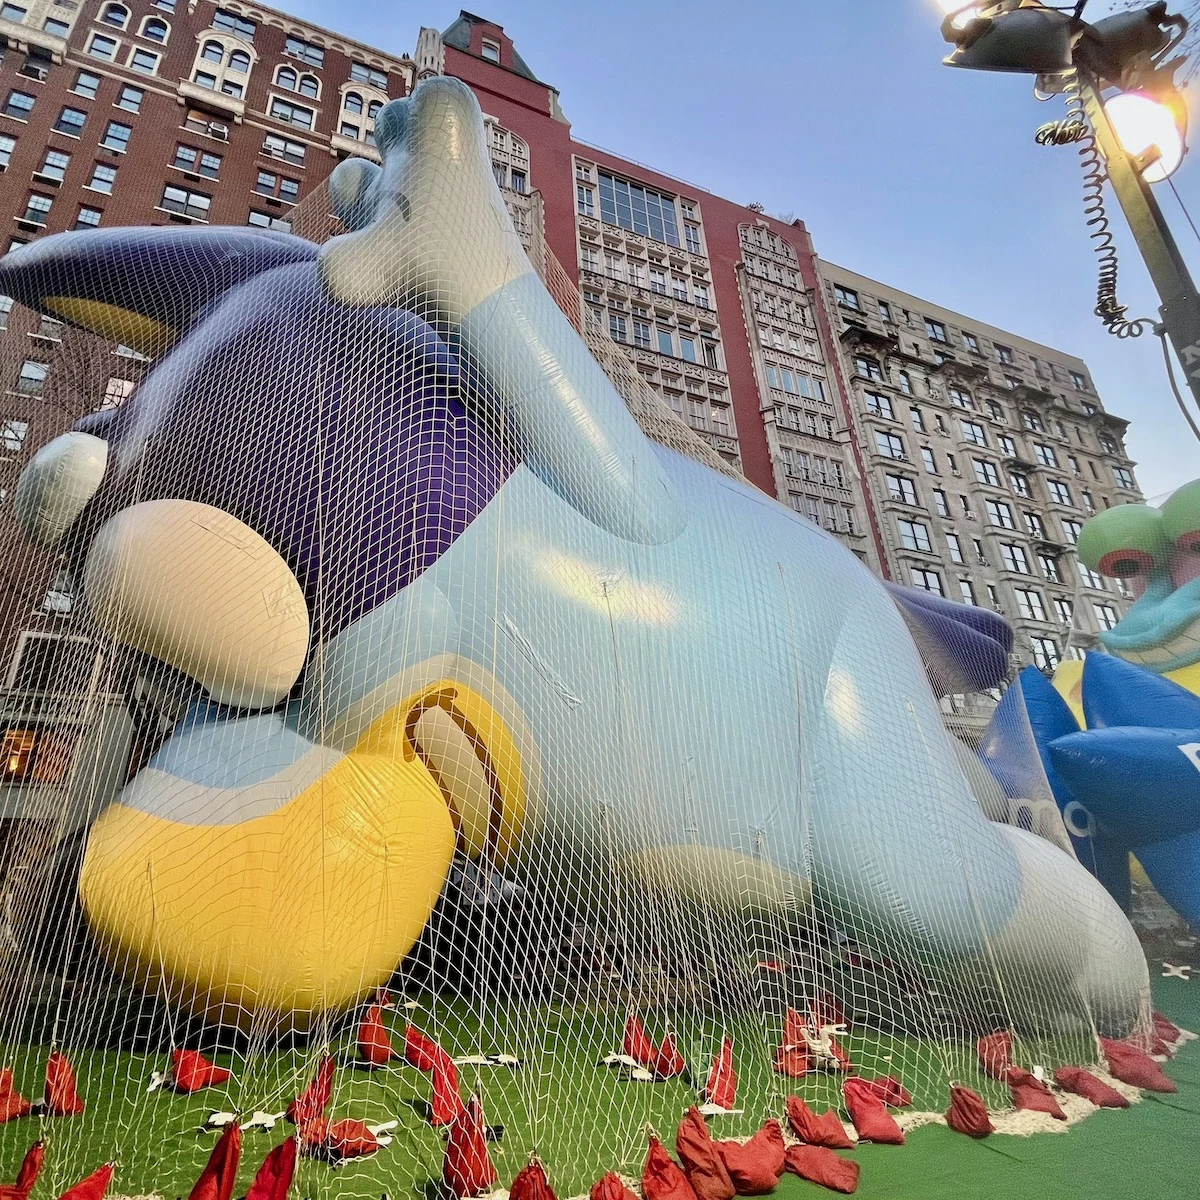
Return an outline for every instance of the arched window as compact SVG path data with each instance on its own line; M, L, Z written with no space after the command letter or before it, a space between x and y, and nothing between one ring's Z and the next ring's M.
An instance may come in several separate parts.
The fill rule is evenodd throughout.
M221 43L211 40L204 43L202 50L202 58L210 62L221 63L224 59L224 48Z
M383 101L375 100L370 102L367 109L367 116L371 119L376 119L383 106Z
M169 34L169 27L166 21L156 18L151 18L144 22L141 32L141 36L162 44L166 42Z
M302 75L299 80L299 93L310 98L315 98L319 96L320 86L318 80L314 77L310 75Z
M362 113L364 108L363 99L361 95L355 92L346 92L344 99L344 107L346 111L353 113Z
M130 15L129 10L119 3L109 3L103 9L101 15L101 21L112 26L123 29L127 26Z
M249 54L243 51L236 50L230 53L228 66L230 70L238 72L245 73L250 70L251 60Z
M293 91L297 90L297 73L292 69L288 67L283 67L278 70L276 78L276 85L284 89Z

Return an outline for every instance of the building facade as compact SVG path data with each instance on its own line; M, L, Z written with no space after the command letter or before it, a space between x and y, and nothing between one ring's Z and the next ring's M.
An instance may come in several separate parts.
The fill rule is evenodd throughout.
M327 235L332 228L322 186L338 161L353 154L377 159L372 126L380 107L430 75L454 75L474 89L487 120L493 168L516 225L546 278L561 278L612 367L613 355L708 447L717 461L825 528L883 576L1002 611L1017 627L1019 658L1047 668L1118 618L1124 598L1077 563L1070 548L1088 511L1138 497L1119 419L1104 413L1082 362L818 261L808 230L577 139L553 87L537 78L502 27L465 11L444 33L421 28L412 55L396 57L270 9L229 0L6 0L0 7L0 248L67 230L123 225L248 225L286 230ZM74 586L51 557L30 552L4 511L28 455L86 412L124 402L146 365L128 346L107 346L0 298L0 653L10 690L28 688L69 641Z
M1116 624L1132 597L1122 584L1089 571L1073 551L1084 521L1098 510L1142 499L1122 438L1129 422L1105 412L1083 360L977 321L824 261L820 265L826 304L834 315L860 459L867 464L866 489L881 532L888 573L896 581L1000 612L1014 628L1016 659L1050 672L1062 658L1098 644L1098 634ZM952 696L947 714L974 726L987 709Z

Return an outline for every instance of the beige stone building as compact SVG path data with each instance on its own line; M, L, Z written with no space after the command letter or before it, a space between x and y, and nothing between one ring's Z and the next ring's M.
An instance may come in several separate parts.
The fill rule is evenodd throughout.
M1085 519L1101 509L1142 499L1122 438L1128 422L1105 411L1083 360L823 261L820 266L828 307L836 324L852 426L889 573L894 580L1003 613L1016 630L1013 667L1031 663L1049 672L1064 656L1076 656L1121 617L1131 599L1116 582L1093 573L1079 561L1073 549ZM990 705L949 696L943 704L950 725L977 731Z

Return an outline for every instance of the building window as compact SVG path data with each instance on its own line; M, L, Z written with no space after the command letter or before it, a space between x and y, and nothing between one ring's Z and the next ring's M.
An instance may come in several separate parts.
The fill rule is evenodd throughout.
M369 84L381 90L386 91L388 84L388 77L385 72L360 62L355 61L351 63L350 77L351 81Z
M940 577L937 572L915 567L910 567L910 576L914 586L935 594L942 596L944 592Z
M876 429L875 436L878 451L882 456L898 460L905 460L906 456L904 442L899 435Z
M97 95L101 80L100 76L90 72L81 70L77 74L71 90L82 97L94 99Z
M1036 538L1041 539L1045 538L1045 528L1041 516L1035 512L1027 511L1023 514L1026 527L1029 533Z
M582 215L589 217L595 217L595 207L594 190L590 187L577 183L577 211Z
M35 99L33 95L16 90L9 92L3 111L4 115L25 121L34 108Z
M1060 622L1066 625L1071 625L1073 617L1073 605L1071 600L1064 597L1057 597L1052 597L1052 603L1057 616Z
M257 27L255 22L227 10L218 9L214 15L212 26L215 29L235 34L243 38L247 41L253 42Z
M973 334L965 331L962 336L967 349L974 354L980 354L981 350L978 338Z
M1031 639L1035 665L1044 672L1052 672L1058 665L1060 661L1060 656L1057 644L1052 638L1039 636Z
M657 333L658 349L660 353L673 356L674 352L673 334L670 330L659 327Z
M1000 543L1001 555L1005 570L1021 574L1030 574L1029 562L1023 546L1007 543Z
M942 489L938 488L934 488L933 493L935 504L935 508L939 516L945 519L949 519L951 515L947 493Z
M0 171L6 169L11 161L11 157L16 145L16 139L7 135L0 135Z
M1018 496L1024 498L1029 498L1031 494L1029 481L1027 476L1019 472L1011 471L1009 473L1010 482L1013 492Z
M25 360L18 375L16 390L22 394L32 396L42 396L45 385L49 370L48 364L33 360ZM8 445L7 427L5 439L7 449L19 450L24 440L24 436L28 429L28 424L16 423L22 426L21 434L15 446Z
M285 219L275 217L268 213L255 210L251 210L249 214L247 224L254 227L266 228L286 232L291 232L291 223Z
M614 312L609 312L609 332L610 336L614 341L623 342L627 341L627 320L625 316Z
M933 341L948 344L949 340L947 336L946 329L942 322L928 318L927 317L925 322L928 337Z
M984 447L988 445L986 433L983 426L976 421L961 420L960 423L963 439L973 444Z
M1046 613L1042 597L1038 592L1031 589L1017 587L1013 589L1017 604L1018 615L1024 619L1042 621L1046 621Z
M1012 365L1015 361L1014 354L1011 348L996 343L995 347L998 361L1004 365Z
M644 321L634 319L633 324L633 339L635 346L645 349L649 348L651 344L651 333L649 324Z
M1040 417L1035 413L1028 410L1022 410L1021 417L1023 427L1032 432L1044 432L1044 426Z
M1073 500L1068 485L1060 481L1051 479L1047 481L1047 488L1051 498L1055 503L1066 505L1073 505Z
M1112 472L1114 480L1117 486L1124 489L1134 489L1135 485L1134 479L1131 472L1127 469L1122 467L1113 467Z
M886 301L882 299L878 301L878 310L881 321L885 323L893 323L894 319L891 311L890 304Z
M1042 553L1037 554L1039 564L1046 578L1052 582L1062 582L1061 573L1058 561L1053 555Z
M501 60L501 46L496 42L486 38L482 40L482 46L481 55L484 60L495 64L499 64Z
M115 61L118 44L116 39L100 34L93 34L88 44L86 53L90 56L109 62Z
M132 127L116 121L110 121L108 125L104 136L100 143L103 147L119 153L127 152L132 131Z
M47 217L51 209L53 202L52 198L32 192L28 198L26 208L20 219L26 223L45 226Z
M288 36L285 41L284 53L300 60L306 64L318 68L322 68L324 64L324 49L316 44L294 36Z
M902 546L906 549L927 552L933 552L929 536L928 528L924 523L898 519L897 524Z
M44 178L60 183L62 182L70 162L70 155L59 151L47 151L42 163L38 168L37 175Z
M872 357L855 355L855 363L856 373L861 377L877 382L883 382L883 375L879 362Z
M834 289L835 300L841 305L855 311L861 311L858 293L853 289L848 288L835 284Z
M960 596L963 602L970 605L976 605L976 600L972 583L969 579L961 578L959 580Z
M672 197L601 171L599 177L601 219L605 222L677 247L680 243L674 201Z
M1000 481L996 465L988 460L978 459L973 459L974 473L978 482L985 485L995 487L1000 486Z
M130 112L138 113L145 95L144 89L132 86L124 86L121 91L116 102L116 106Z
M218 178L222 159L220 155L202 152L192 147L181 144L177 145L172 166L181 170L202 175L214 179Z
M917 497L914 484L907 476L889 473L885 476L890 500L913 506L917 505Z
M1034 447L1036 460L1042 465L1057 468L1059 464L1056 453L1053 448L1048 445L1040 443L1035 443Z
M120 4L114 3L104 4L100 16L101 22L111 25L116 28L125 29L128 23L130 15L129 10Z
M141 28L141 36L161 44L165 44L169 35L169 26L164 20L154 17L144 21Z
M284 66L277 71L275 82L278 87L315 99L319 96L320 84L316 77L309 74L298 74L293 68ZM352 113L361 113L363 109L362 97L357 93L349 91L344 98L343 107Z
M1111 630L1118 623L1119 617L1115 608L1111 605L1103 603L1093 602L1093 608L1099 627L1104 630Z
M913 406L910 410L910 415L913 428L916 432L926 433L927 429L922 410Z
M1081 561L1077 563L1082 583L1088 587L1097 590L1107 590L1106 584L1104 578L1100 575L1086 567Z
M695 344L695 338L681 334L679 338L680 352L680 357L689 362L695 363L697 360Z
M81 206L78 212L74 227L75 230L93 228L101 224L102 210L87 206Z
M693 254L700 255L702 254L700 234L699 228L692 224L688 223L684 225L686 249Z
M693 287L693 303L698 307L704 309L710 309L710 299L708 285L694 282Z
M293 165L304 166L306 148L304 144L286 139L277 135L269 134L265 137L262 149L263 153L271 157L280 159Z
M957 386L950 386L948 389L948 394L953 403L958 407L969 410L974 408L974 402L969 392Z
M313 129L314 115L311 109L285 101L279 98L272 98L268 115L278 120L306 129Z
M0 7L0 18L19 24L23 23L28 14L26 8L6 0Z
M988 515L989 523L996 526L1007 529L1015 529L1016 527L1012 509L1006 502L989 499L985 501L985 510Z
M1072 383L1075 389L1081 391L1090 391L1090 389L1086 376L1079 372L1070 369L1069 374Z
M913 388L910 374L906 371L901 370L898 374L899 388L902 393L909 396L913 395Z
M935 456L932 450L927 447L922 447L921 453L926 472L937 476L938 472Z
M212 196L167 184L159 206L167 211L180 214L196 220L208 220Z
M112 194L115 183L117 171L116 167L107 164L95 163L93 173L86 186L94 190L108 194Z
M957 535L948 532L945 536L949 549L950 557L953 562L960 564L965 562L962 551L960 541Z
M998 445L1001 453L1007 457L1013 458L1016 457L1016 448L1015 441L1007 435L1002 434L998 436Z
M77 138L81 136L87 117L87 112L69 107L64 107L55 122L54 127L55 131Z
M894 418L893 406L888 396L868 391L864 391L864 402L867 410L876 416L890 420Z

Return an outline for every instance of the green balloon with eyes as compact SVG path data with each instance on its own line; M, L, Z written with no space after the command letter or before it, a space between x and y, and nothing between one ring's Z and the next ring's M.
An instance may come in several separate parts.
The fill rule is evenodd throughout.
M1124 581L1138 599L1114 628L1099 634L1106 648L1120 657L1175 680L1200 694L1200 478L1176 490L1161 507L1133 503L1104 511L1086 522L1076 545L1081 562L1095 572Z

